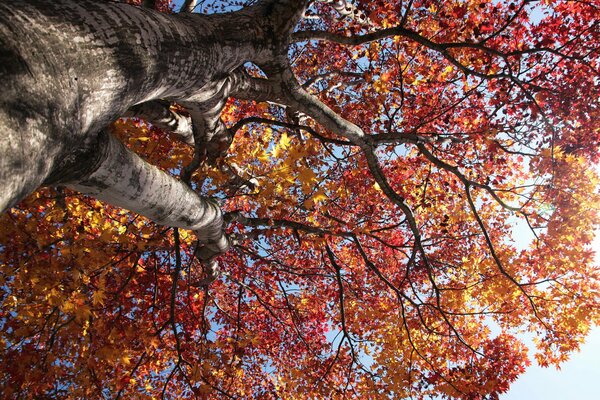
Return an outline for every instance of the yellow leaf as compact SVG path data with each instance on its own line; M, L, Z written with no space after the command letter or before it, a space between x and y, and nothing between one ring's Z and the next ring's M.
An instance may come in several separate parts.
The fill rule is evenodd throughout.
M291 140L289 136L288 136L286 132L284 132L281 136L279 143L279 147L280 146L285 149L286 149L289 147Z
M445 79L452 71L453 73L454 68L450 65L443 70L440 76L441 79Z
M140 231L141 237L145 239L148 239L152 237L154 233L154 230L151 228L153 227L145 226Z
M298 178L302 185L302 189L305 194L309 194L313 186L317 180L317 175L309 168L300 171L299 175L298 173Z
M380 93L385 92L383 93L387 92L386 87L386 83L381 80L377 80L373 85L375 89L376 92Z
M316 203L322 202L328 199L327 195L326 195L322 189L321 189L315 193L312 197L313 202Z
M99 304L104 306L104 302L106 298L105 292L101 290L98 290L94 292L92 296L92 304L95 306Z
M84 304L75 308L75 316L77 321L84 321L88 319L91 314L91 312L90 307Z
M291 139L290 138L287 134L287 133L284 132L281 136L281 137L278 143L275 147L273 151L273 155L276 157L280 157L283 151L289 148Z
M267 153L261 150L258 154L257 157L261 162L268 162L271 158L271 156Z

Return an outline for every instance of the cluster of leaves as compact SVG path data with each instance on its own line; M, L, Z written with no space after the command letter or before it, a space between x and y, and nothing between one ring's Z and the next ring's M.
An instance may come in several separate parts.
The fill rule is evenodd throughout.
M228 230L244 240L219 260L223 273L209 288L197 286L204 276L203 266L194 259L195 242L192 233L163 226L64 189L42 189L0 218L0 390L7 397L93 398L97 397L174 398L425 398L429 396L472 399L497 398L529 364L528 351L515 335L525 331L536 335L538 363L560 365L580 344L592 325L600 320L600 278L590 246L600 204L597 174L592 167L597 162L600 137L598 113L598 9L587 2L401 1L360 1L354 3L367 20L340 18L326 4L314 3L298 32L326 30L337 35L329 40L298 40L289 52L298 81L337 113L379 140L375 153L390 186L411 210L410 216L397 207L371 173L365 155L355 147L304 116L292 127L279 105L230 100L222 116L228 127L249 116L255 121L241 126L219 167L202 166L191 179L196 191L221 199L229 223ZM117 121L113 130L133 149L154 164L175 174L191 161L193 150L140 120ZM232 166L254 185L232 184ZM358 39L351 46L343 41L351 35ZM408 222L414 218L419 238Z

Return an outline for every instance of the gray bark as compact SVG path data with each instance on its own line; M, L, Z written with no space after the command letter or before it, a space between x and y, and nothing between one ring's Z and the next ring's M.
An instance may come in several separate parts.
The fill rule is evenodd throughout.
M226 141L226 129L218 117L235 81L231 73L249 61L265 66L285 54L292 29L304 8L304 0L266 0L238 12L206 16L194 14L166 15L147 9L118 3L83 0L17 0L0 4L0 213L9 208L42 185L64 185L149 217L161 224L195 230L200 240L213 250L201 252L206 259L227 248L221 213L214 202L200 197L179 180L167 175L129 151L108 133L107 126L118 118L136 110L166 124L177 118L148 107L156 99L175 101L188 105L200 139L207 152L221 151ZM188 135L186 142L192 143L186 121L175 121Z
M156 100L143 103L133 107L123 116L130 117L136 117L141 118L164 131L168 131L176 135L180 141L192 146L194 145L193 131L191 118L177 113L170 109L171 103L163 100Z

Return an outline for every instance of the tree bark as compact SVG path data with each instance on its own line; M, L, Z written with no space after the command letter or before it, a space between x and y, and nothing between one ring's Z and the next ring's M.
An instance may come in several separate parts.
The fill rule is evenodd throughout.
M84 0L18 0L0 3L0 170L0 213L42 185L65 185L113 204L138 212L162 224L196 230L200 240L218 249L228 246L222 232L222 215L215 203L198 196L183 183L151 166L120 144L108 133L107 126L136 105L159 99L192 104L201 109L210 110L211 125L219 126L217 106L225 100L216 97L214 86L247 61L265 65L275 56L284 53L293 27L303 11L305 0L266 0L237 12L207 16L195 14L167 15L147 9L119 3Z

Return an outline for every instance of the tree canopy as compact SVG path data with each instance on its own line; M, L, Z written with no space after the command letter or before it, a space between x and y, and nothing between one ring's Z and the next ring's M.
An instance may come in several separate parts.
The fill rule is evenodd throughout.
M188 183L194 192L218 202L231 248L209 262L197 255L203 251L192 231L160 225L145 217L60 186L43 187L0 216L0 391L7 398L261 398L426 398L497 399L530 364L528 350L518 335L534 335L536 361L545 366L562 364L600 320L600 273L590 244L599 222L600 197L598 193L600 66L600 13L597 1L376 0L307 1L300 9L303 13L287 38L265 37L273 42L285 39L283 57L261 65L247 62L231 73L247 85L230 91L202 115L216 133L201 144L184 126L178 131L156 115L193 123L195 110L188 104L159 99L133 107L110 127L113 134L148 162ZM253 6L243 1L184 2L194 13L232 15ZM166 0L144 3L168 15L180 10Z

